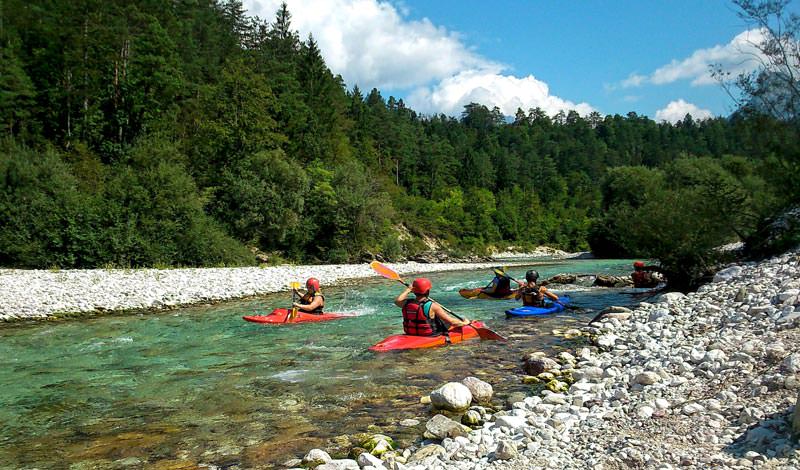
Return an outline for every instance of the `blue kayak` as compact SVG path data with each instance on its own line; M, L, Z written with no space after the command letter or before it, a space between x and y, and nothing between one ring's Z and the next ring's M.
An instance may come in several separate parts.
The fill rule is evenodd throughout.
M565 310L565 305L569 304L570 300L569 296L563 296L558 299L562 303L546 302L544 307L523 306L512 309L506 310L506 316L511 317L517 317L540 316L547 315L560 312Z

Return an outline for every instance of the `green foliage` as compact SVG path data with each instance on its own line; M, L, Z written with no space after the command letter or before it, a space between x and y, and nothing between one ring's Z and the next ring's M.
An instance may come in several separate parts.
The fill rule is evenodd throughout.
M220 180L220 186L216 188L212 213L225 224L229 232L238 239L257 246L276 247L285 247L301 228L306 194L309 186L308 179L303 169L297 163L289 161L281 150L260 152L246 157L236 163L234 167L224 171Z
M736 239L743 239L754 231L758 214L753 211L753 195L747 190L757 186L763 193L767 185L753 174L754 166L745 160L728 158L722 162L709 158L684 158L665 166L663 171L639 167L619 168L609 171L603 185L605 214L594 225L590 239L593 251L604 253L608 251L656 259L664 269L671 284L676 288L689 289L718 261L720 254L715 248ZM736 175L727 170L723 164L736 170Z
M547 244L570 250L585 249L589 243L598 255L653 254L673 265L710 263L706 245L752 234L757 223L800 197L800 147L797 122L738 112L731 118L661 124L638 114L581 116L574 111L548 116L542 109L518 110L510 124L498 109L470 102L459 117L418 115L400 99L347 87L327 66L312 35L302 42L283 3L272 21L247 17L240 1L208 2L82 2L6 0L0 42L0 133L6 141L2 146L0 264L19 266L115 266L252 264L246 245L294 261L356 261L369 252L397 258L427 250L423 237L436 236L446 247L464 253L485 251L489 246ZM407 227L413 236L400 238L399 226ZM700 221L708 226L707 233L699 233Z

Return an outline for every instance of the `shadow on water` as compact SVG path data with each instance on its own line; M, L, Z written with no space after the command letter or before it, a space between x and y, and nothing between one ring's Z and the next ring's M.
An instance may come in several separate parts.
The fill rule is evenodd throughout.
M0 330L0 372L0 460L9 468L66 467L75 462L90 468L111 468L163 461L253 466L276 464L316 446L326 446L338 436L364 432L373 424L408 445L420 434L419 428L401 428L396 423L405 418L427 419L429 411L418 399L445 382L473 375L494 384L498 403L514 392L526 392L519 379L519 358L538 349L550 353L572 346L551 332L587 323L597 310L609 305L630 305L632 300L619 289L593 289L577 286L567 287L574 303L584 308L541 318L506 320L503 311L518 304L513 301L466 300L457 295L458 288L485 285L493 275L488 270L426 274L432 280L437 300L464 316L485 321L489 327L511 340L507 343L480 340L434 349L376 354L366 349L388 335L401 332L400 313L391 301L403 288L386 280L367 280L354 287L325 289L331 311L357 313L357 317L316 324L268 326L244 322L240 317L285 306L289 299L285 293L256 300L182 309L167 313L101 317L54 324L24 325ZM543 277L562 272L628 273L628 261L589 260L536 264ZM515 277L524 275L524 266L508 270Z

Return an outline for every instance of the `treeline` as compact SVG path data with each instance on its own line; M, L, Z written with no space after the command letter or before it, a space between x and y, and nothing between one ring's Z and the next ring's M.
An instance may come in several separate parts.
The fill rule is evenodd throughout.
M327 67L313 37L299 38L285 4L270 21L245 16L241 1L3 1L0 36L0 266L61 267L253 264L251 247L296 261L354 261L371 252L395 259L427 249L422 237L436 237L456 252L479 252L492 245L532 246L544 243L570 250L589 248L615 256L642 253L649 240L632 238L629 221L643 225L642 231L664 229L647 218L635 219L636 210L648 204L682 223L724 213L731 216L730 227L713 232L715 242L754 230L754 220L786 202L793 175L782 170L780 157L788 144L783 122L740 115L697 122L688 117L674 125L634 114L583 117L572 111L549 116L540 109L520 110L512 120L480 104L469 104L460 117L418 115L400 100L347 85ZM725 211L714 209L715 200L724 202ZM738 203L728 214L729 196Z

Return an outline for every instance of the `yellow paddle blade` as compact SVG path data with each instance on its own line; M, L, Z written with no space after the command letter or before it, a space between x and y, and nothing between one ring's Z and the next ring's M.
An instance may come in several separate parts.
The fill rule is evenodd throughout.
M492 268L495 274L502 277L505 277L506 275L504 268L498 267L494 267L496 268Z
M298 282L290 282L290 288L294 289L298 289L300 287L300 283Z
M401 280L399 274L394 271L381 263L377 261L372 261L369 266L377 273L383 277L393 280Z

